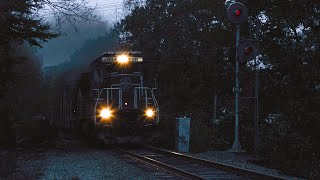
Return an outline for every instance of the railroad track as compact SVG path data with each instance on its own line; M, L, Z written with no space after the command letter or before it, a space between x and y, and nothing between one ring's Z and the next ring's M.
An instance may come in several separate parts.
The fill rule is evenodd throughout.
M227 165L206 160L183 154L149 146L145 146L138 148L130 148L112 147L116 150L134 159L146 164L151 165L157 169L161 169L177 177L187 179L260 179L285 179L277 176L273 176L249 170Z

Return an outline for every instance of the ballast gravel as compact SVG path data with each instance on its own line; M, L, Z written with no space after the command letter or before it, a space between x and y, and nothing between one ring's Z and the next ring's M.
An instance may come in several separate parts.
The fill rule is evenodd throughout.
M34 151L20 154L18 158L18 164L17 175L15 175L13 179L33 179L56 180L84 180L125 179L159 179L154 176L154 172L148 170L129 162L122 156L110 150L83 149L76 151L52 150ZM298 179L298 178L286 176L279 171L259 166L247 161L251 159L251 156L240 155L224 151L210 151L203 153L187 153L190 155L209 160L246 169L252 170L269 174L279 176L285 179Z
M30 154L24 157L20 158L19 163L20 168L19 170L25 174L33 174L32 178L50 180L70 179L75 180L93 180L116 179L154 179L151 173L142 169L138 168L122 159L117 157L115 152L108 150L88 150L84 151L73 152L55 151L49 151L41 153L38 153L34 156L30 158Z
M254 164L248 161L253 158L250 156L244 155L240 155L233 153L225 151L210 151L208 152L201 153L193 154L195 153L190 153L189 155L198 157L204 159L233 166L255 171L260 172L271 175L278 176L285 179L299 179L299 178L287 176L283 174L279 171L274 169L267 168L260 166Z

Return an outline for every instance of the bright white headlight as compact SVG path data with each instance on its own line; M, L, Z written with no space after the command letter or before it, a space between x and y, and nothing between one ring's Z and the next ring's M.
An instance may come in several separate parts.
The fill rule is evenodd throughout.
M127 55L123 54L124 55L118 55L116 58L118 63L121 64L127 64L129 61L129 57Z
M112 111L109 109L105 108L101 110L99 115L100 115L101 118L105 119L109 119L112 115Z
M151 109L147 109L146 112L146 116L150 118L154 116L154 111Z

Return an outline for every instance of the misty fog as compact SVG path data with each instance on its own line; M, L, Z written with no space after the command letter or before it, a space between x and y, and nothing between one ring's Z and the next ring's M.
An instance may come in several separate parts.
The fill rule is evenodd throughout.
M75 26L69 23L66 23L54 29L55 32L59 32L61 35L57 38L42 43L43 48L37 48L37 54L43 63L43 66L51 66L61 64L59 63L70 61L70 55L71 55L83 46L86 40L96 39L101 36L105 35L109 28L106 24L103 24L98 22L94 23L93 22L85 24L76 24Z

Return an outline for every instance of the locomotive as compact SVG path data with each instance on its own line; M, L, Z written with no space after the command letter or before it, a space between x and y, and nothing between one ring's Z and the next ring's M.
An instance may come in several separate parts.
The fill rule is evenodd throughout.
M65 87L58 104L58 112L55 117L51 118L56 120L52 123L59 127L75 129L79 129L88 136L93 136L101 140L108 144L115 143L130 143L150 142L159 136L158 130L160 115L158 102L155 96L156 87L152 87L154 83L152 77L152 63L144 63L143 58L139 52L109 52L104 53L92 62L89 67L89 72L82 73L74 85L70 85Z

